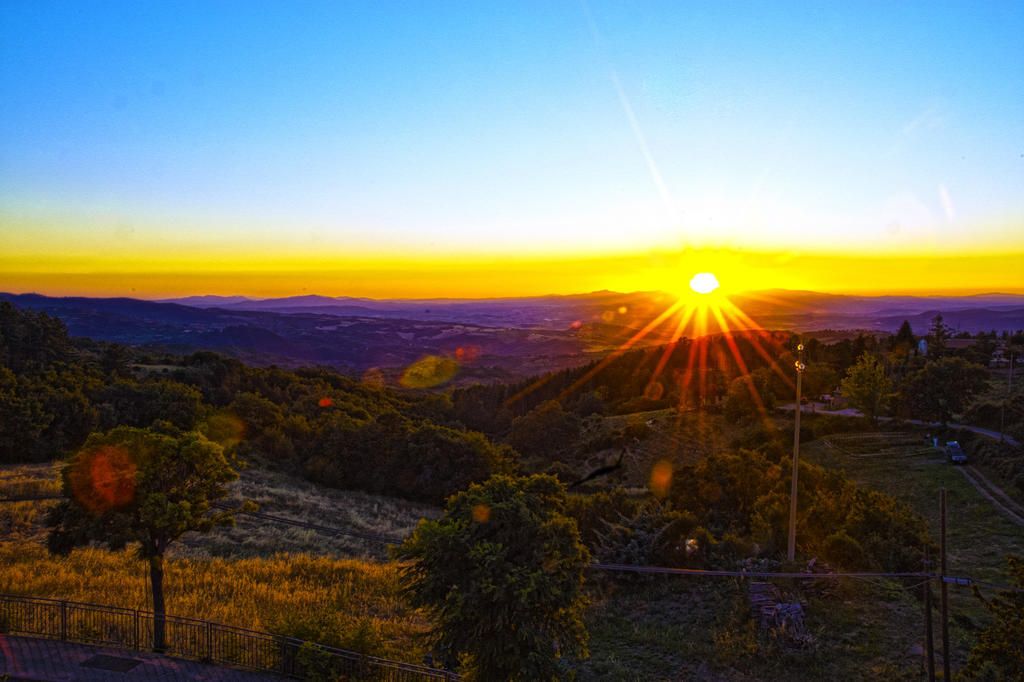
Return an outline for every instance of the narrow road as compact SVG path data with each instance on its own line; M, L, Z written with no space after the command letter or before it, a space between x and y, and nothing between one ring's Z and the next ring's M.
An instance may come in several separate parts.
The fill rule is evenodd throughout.
M996 440L1002 440L1012 446L1019 447L1020 443L1011 437L996 431L963 424L949 423L948 427L968 430ZM806 406L802 408L802 412L807 413L852 417L860 417L864 416L857 410L850 408L832 411L821 409L811 410ZM940 422L929 422L921 420L910 419L905 421L912 424L932 426L940 426ZM779 409L790 411L795 410L795 404L779 405ZM879 421L892 421L892 417L878 417Z

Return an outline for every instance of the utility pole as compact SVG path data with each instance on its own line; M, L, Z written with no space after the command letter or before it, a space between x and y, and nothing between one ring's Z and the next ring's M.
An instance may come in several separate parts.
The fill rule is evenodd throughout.
M928 678L929 682L935 682L935 668L932 617L931 582L931 562L929 558L929 548L926 542L924 549L924 563L925 571L929 576L924 585L925 632L928 673Z
M790 511L787 559L791 562L795 560L795 542L798 480L800 424L801 416L801 385L802 375L806 367L802 360L803 344L799 344L797 348L798 356L795 367L797 373L796 394L794 444L792 466L791 498Z
M943 486L940 490L940 565L941 599L942 635L944 682L950 682L951 678L949 647L948 616L948 597L947 586L945 578L947 569L946 560L947 552L946 529L946 490Z
M1012 383L1014 364L1014 353L1010 344L1007 344L1007 349L1009 356L1009 371L1007 389L1007 394L1001 409L1000 428L1000 441L1003 442L1005 438L1004 433L1004 422L1006 406L1010 399L1012 391Z

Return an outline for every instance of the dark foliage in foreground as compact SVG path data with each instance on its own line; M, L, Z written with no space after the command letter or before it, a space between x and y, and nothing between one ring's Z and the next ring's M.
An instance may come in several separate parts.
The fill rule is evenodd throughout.
M774 461L758 451L742 450L735 454L723 453L709 455L696 465L679 468L673 473L670 490L662 500L631 497L621 490L570 498L569 513L577 519L583 538L601 562L686 567L727 567L744 558L754 556L778 556L785 550L788 534L790 467L789 460ZM842 569L904 571L919 570L922 547L927 540L925 520L905 505L885 495L856 486L841 473L801 461L797 537L800 554L819 557Z
M1024 649L1020 646L1024 639L1024 593L1001 589L997 595L986 601L975 586L975 595L985 603L985 607L994 616L994 622L978 635L977 641L964 672L969 679L986 678L992 679L1019 680L1024 679ZM1024 589L1024 559L1008 555L1007 560L1017 589ZM997 674L991 675L993 667Z
M441 520L421 522L414 535L396 551L396 557L411 562L405 572L409 595L415 605L428 609L437 624L434 634L435 646L452 658L464 656L473 680L548 680L565 678L571 660L586 653L586 633L583 623L583 572L590 555L580 541L575 523L563 514L566 490L554 477L537 475L526 478L495 476L452 497Z

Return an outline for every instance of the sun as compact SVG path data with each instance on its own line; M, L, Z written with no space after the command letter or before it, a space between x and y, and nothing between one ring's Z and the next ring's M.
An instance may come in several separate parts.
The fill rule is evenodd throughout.
M699 294L709 294L720 287L719 281L713 273L707 272L702 272L694 275L689 283L690 288L695 292Z

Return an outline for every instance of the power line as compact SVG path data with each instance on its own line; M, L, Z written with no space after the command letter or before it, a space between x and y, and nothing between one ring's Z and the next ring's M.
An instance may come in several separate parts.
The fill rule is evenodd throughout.
M736 571L676 568L645 566L593 563L588 566L593 569L616 571L694 576L743 577L754 578L790 578L813 579L856 578L927 578L929 574L921 572L891 573L813 573L791 572L786 573L751 571Z
M926 582L937 579L960 586L975 585L1013 592L1024 593L1024 588L1020 588L961 576L946 576L925 572L853 573L810 573L796 572L778 573L758 571L735 571L592 563L587 568L606 571L687 576L698 576L779 579L838 579L921 578ZM260 520L312 530L323 533L347 536L370 541L393 545L401 544L405 538L401 538L361 532L309 523L255 511L243 511L225 503L212 503L212 507L225 511L252 516ZM0 502L62 499L60 495L19 498L0 498ZM913 589L911 587L885 589Z

